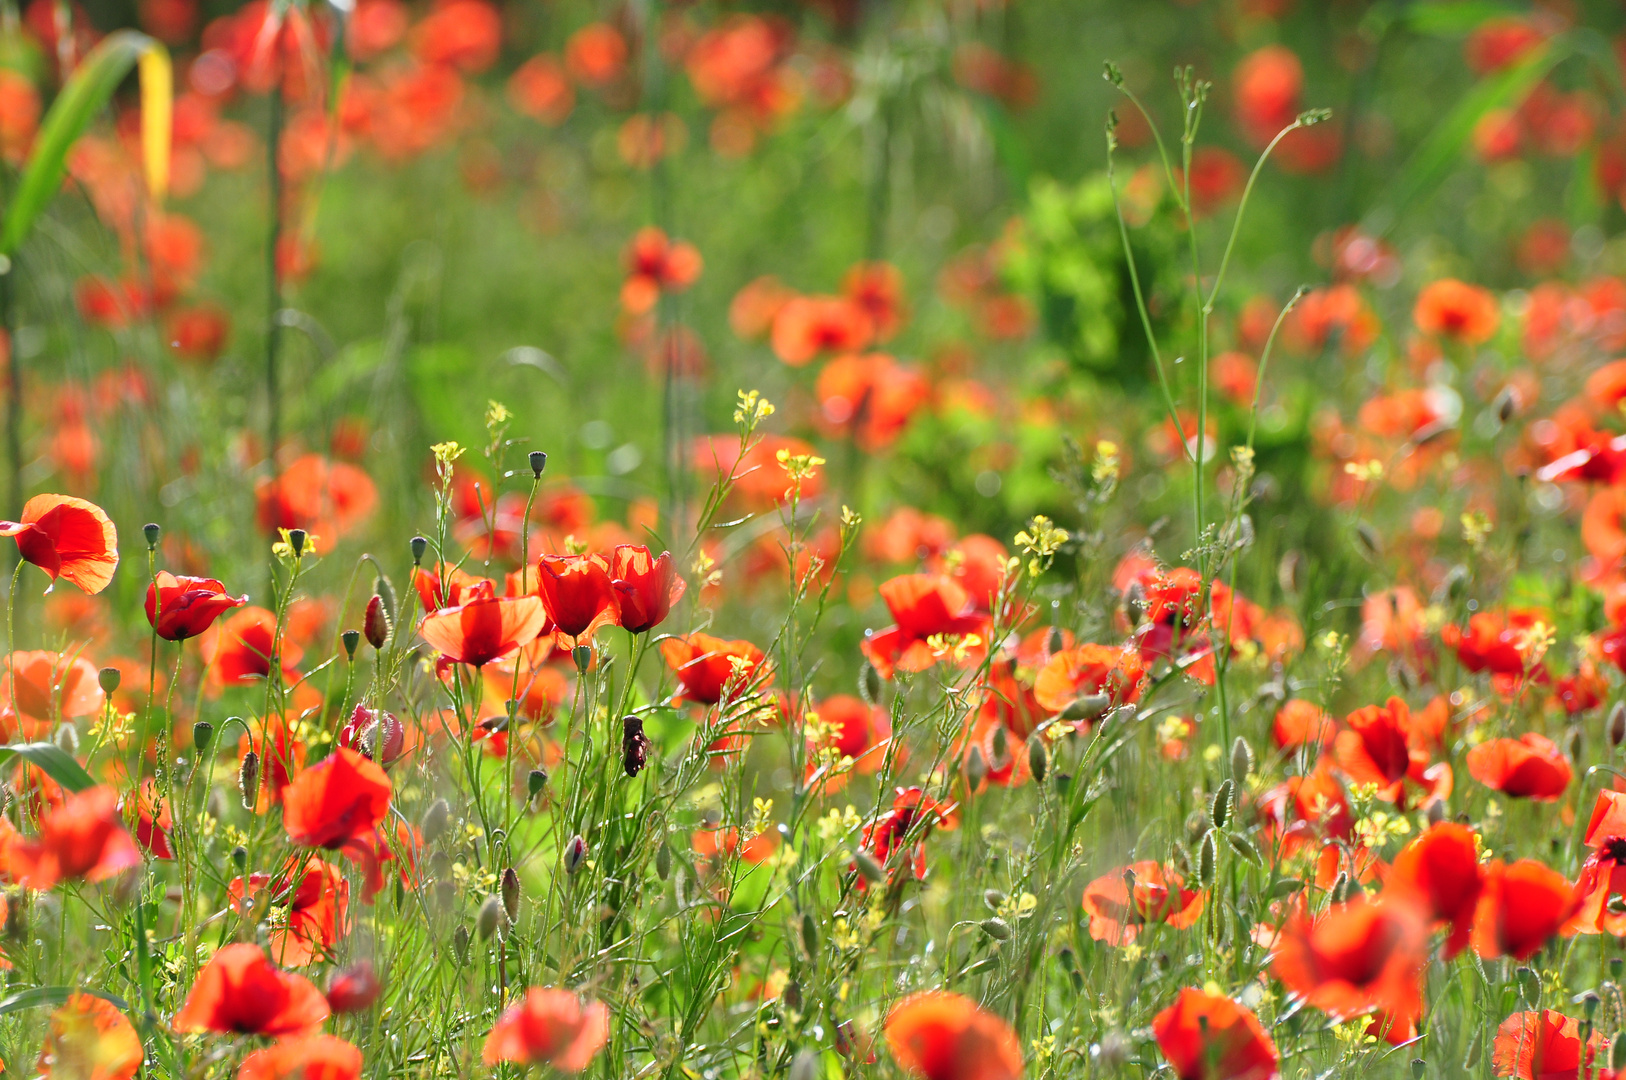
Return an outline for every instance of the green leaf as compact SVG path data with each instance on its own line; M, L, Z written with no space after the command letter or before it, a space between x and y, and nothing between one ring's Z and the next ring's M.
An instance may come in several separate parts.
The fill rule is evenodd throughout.
M23 989L0 1000L0 1016L40 1006L56 1007L62 1005L75 993L82 993L105 1000L122 1011L128 1011L128 1004L122 999L109 993L66 986L41 986Z
M11 756L19 756L40 768L49 777L70 792L76 793L95 786L96 782L75 759L51 742L38 742L0 747L0 762Z
M43 121L34 146L0 225L0 255L14 255L44 208L60 189L66 172L68 155L93 118L101 111L143 54L161 47L149 36L130 30L119 30L107 36L90 52L52 104Z

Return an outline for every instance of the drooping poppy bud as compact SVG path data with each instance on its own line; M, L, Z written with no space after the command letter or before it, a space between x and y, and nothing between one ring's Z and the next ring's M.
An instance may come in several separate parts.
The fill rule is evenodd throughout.
M380 595L376 594L368 601L364 616L363 630L369 644L376 650L382 650L388 641L391 633L390 616Z

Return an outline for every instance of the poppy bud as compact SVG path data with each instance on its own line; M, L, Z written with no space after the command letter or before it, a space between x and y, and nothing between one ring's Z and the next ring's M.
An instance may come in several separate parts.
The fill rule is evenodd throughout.
M1230 816L1232 796L1234 792L1234 784L1229 778L1220 784L1211 803L1210 816L1215 828L1222 829L1226 827Z
M802 1011L803 1001L800 983L793 979L786 983L781 992L780 999L787 1008L794 1012ZM794 1075L795 1066L793 1062L792 1070Z
M115 667L103 667L98 674L98 684L105 694L110 695L117 691L121 682L121 671Z
M444 834L450 822L450 806L445 798L436 798L425 811L419 822L420 833L425 844L432 844Z
M1610 1067L1612 1071L1618 1072L1626 1067L1626 1032L1617 1032L1611 1043L1610 1056Z
M1076 698L1061 713L1063 719L1093 721L1103 716L1111 702L1107 694L1093 693Z
M1047 652L1054 654L1063 651L1065 644L1065 639L1060 628L1052 625L1048 632L1046 644Z
M427 539L420 534L411 538L409 545L413 560L413 564L415 568L420 566L428 544Z
M1251 774L1254 766L1254 753L1251 746L1244 737L1238 736L1234 741L1231 750L1230 761L1232 777L1238 785L1245 783Z
M235 845L231 852L230 857L232 862L239 872L246 868L248 853L246 847L242 845Z
M1289 550L1282 557L1278 565L1277 573L1278 583L1283 592L1291 596L1297 596L1302 592L1306 584L1306 560L1298 550Z
M1425 1060L1421 1058L1413 1058L1410 1063L1411 1073L1414 1080L1420 1080L1424 1074L1426 1066Z
M1355 526L1355 539L1356 545L1366 558L1373 559L1380 557L1383 552L1383 545L1381 536L1372 525L1364 521L1358 521Z
M79 741L77 729L70 723L64 723L54 731L53 739L58 748L70 756L77 754Z
M289 545L295 558L301 557L304 551L308 535L306 530L299 528L289 529L288 536Z
M854 865L858 872L869 884L878 885L884 882L886 877L884 869L878 861L868 852L861 849L854 853Z
M144 535L150 552L155 550L161 536L161 526L156 523L149 523L143 526Z
M388 641L391 633L390 617L382 596L375 594L369 601L365 610L363 625L363 630L369 644L376 650L381 650Z
M1515 979L1522 997L1527 1004L1533 1004L1539 1000L1540 990L1540 978L1530 967L1522 966L1515 970Z
M193 732L194 746L200 754L206 751L211 744L214 732L214 728L212 724L206 721L198 721L193 726Z
M1505 424L1511 420L1516 413L1518 404L1517 396L1512 386L1505 386L1498 394L1494 402L1494 406L1497 418L1500 423Z
M866 660L861 667L858 680L859 695L864 702L872 706L878 703L882 690L882 680L877 669Z
M1436 798L1430 801L1425 810L1425 815L1430 826L1438 824L1445 819L1446 813L1444 800Z
M572 876L579 871L585 860L587 852L587 845L585 839L579 834L575 834L567 843L564 854L565 871Z
M644 732L642 719L634 715L624 716L623 757L624 771L628 777L636 777L646 764L651 746L651 742Z
M988 769L986 761L979 746L973 745L968 752L965 767L967 778L971 787L975 789L980 789L987 776Z
M1617 701L1610 711L1607 728L1609 741L1612 747L1619 747L1626 739L1626 701Z
M1255 845L1245 836L1238 833L1227 833L1227 842L1234 852L1258 866L1263 866L1263 861Z
M1004 768L1009 762L1009 734L1007 728L1002 724L995 729L991 740L992 762L997 768Z
M259 774L259 757L255 751L249 750L244 755L239 767L238 784L243 806L251 811L255 805Z
M341 639L348 660L353 661L361 637L360 632L354 629L347 629L342 632Z
M1467 567L1462 564L1457 564L1450 569L1441 584L1436 590L1434 599L1438 602L1446 602L1460 600L1465 593L1471 576Z
M1204 833L1199 852L1198 878L1205 888L1212 886L1216 867L1217 851L1213 830Z
M669 845L662 841L657 850L655 860L655 866L657 874L660 880L665 881L669 879L671 871L672 859Z
M1346 871L1340 871L1336 878L1329 892L1334 903L1346 903L1351 890L1351 880Z
M807 955L811 960L818 955L819 943L818 927L811 912L804 912L801 918L800 933L802 944Z
M820 1067L818 1055L809 1049L802 1049L796 1055L792 1062L789 1072L789 1080L816 1080L824 1070Z
M503 916L503 902L497 895L490 895L482 904L477 915L476 930L481 941L489 940L501 924Z
M991 916L981 921L979 925L983 932L995 940L1004 941L1011 937L1012 931L1008 923L996 916Z
M529 464L533 472L534 478L539 480L546 468L547 456L546 452L540 451L533 451L528 454Z
M1566 750L1572 761L1581 759L1582 750L1582 734L1579 726L1572 726L1566 731L1565 740Z
M459 925L454 933L453 940L454 955L459 966L466 964L470 945L470 934L466 926Z
M521 885L520 880L514 868L510 866L504 870L501 879L501 897L505 913L509 922L513 922L517 919L521 897Z
M996 911L1009 899L1005 893L997 889L990 888L983 891L983 899L986 906L991 910Z
M571 651L572 658L579 675L585 675L592 660L592 648L588 645L577 645Z
M1028 739L1027 746L1028 765L1035 782L1042 783L1045 778L1048 768L1048 756L1041 737L1035 734Z
M546 786L548 781L548 773L543 769L537 768L529 771L527 778L527 790L529 799L534 800L543 790Z

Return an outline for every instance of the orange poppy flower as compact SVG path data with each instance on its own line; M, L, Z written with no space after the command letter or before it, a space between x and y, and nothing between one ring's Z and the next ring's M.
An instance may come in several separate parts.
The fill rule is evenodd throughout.
M655 227L646 227L638 231L624 253L623 259L627 272L621 291L622 308L632 315L642 315L653 309L662 292L674 293L684 291L699 278L703 264L700 254L691 242L670 240L664 231Z
M616 28L606 23L592 23L576 31L566 43L565 64L572 77L586 86L601 87L618 79L627 65L629 48L625 38Z
M1264 1031L1254 1013L1229 998L1193 988L1181 989L1173 1004L1158 1013L1152 1020L1152 1031L1164 1055L1180 1080L1268 1080L1277 1074L1278 1056L1274 1043Z
M96 715L102 711L105 697L99 685L97 668L87 657L43 650L12 652L0 668L0 700L11 723L21 723L25 733L34 738L59 720Z
M1527 611L1481 612L1471 615L1466 630L1450 623L1441 628L1441 643L1455 650L1461 663L1470 672L1488 672L1512 681L1509 688L1531 671L1533 661L1539 664L1539 657L1534 652L1538 639L1537 630L1552 623L1538 612Z
M1496 860L1486 866L1472 934L1472 944L1477 954L1487 959L1505 955L1520 961L1529 959L1560 931L1578 910L1584 898L1562 875L1536 860L1526 859L1509 864Z
M894 1006L885 1020L885 1039L893 1058L906 1073L924 1080L1020 1080L1023 1064L1019 1040L1012 1026L1001 1017L984 1010L968 997L946 991L925 991L909 995Z
M63 880L102 881L141 863L141 856L118 811L118 795L109 787L97 786L67 796L62 804L42 814L37 840L16 839L10 845L8 855L12 876L22 885L44 891Z
M348 914L349 884L341 868L312 855L303 864L290 867L287 872L277 877L261 872L233 879L227 888L231 906L244 913L251 909L253 897L266 887L271 889L273 902L286 908L284 919L272 927L269 944L272 958L281 965L292 968L304 967L327 955L349 928Z
M508 99L519 112L550 126L558 126L568 118L575 106L575 94L561 62L552 54L540 53L520 65L509 79L507 86Z
M1529 732L1517 739L1503 738L1490 740L1471 749L1466 758L1470 774L1482 783L1511 797L1533 799L1539 801L1554 801L1561 797L1572 777L1572 765L1556 744L1540 734Z
M302 976L276 968L257 945L237 942L220 948L198 975L181 1009L174 1015L172 1026L177 1033L210 1032L265 1035L272 1038L314 1034L331 1012L325 998L316 987Z
M1083 909L1090 914L1089 932L1092 939L1116 946L1133 943L1143 925L1160 922L1178 930L1195 924L1205 907L1206 891L1185 888L1183 876L1157 862L1148 860L1135 862L1102 875L1087 885L1083 895Z
M447 0L426 13L412 34L412 48L416 56L425 63L452 66L465 73L476 74L490 68L499 56L502 31L501 17L496 7L484 0Z
M1293 122L1299 111L1304 76L1301 61L1289 48L1271 44L1247 56L1232 75L1236 118L1251 142L1262 146Z
M547 615L541 599L535 596L495 597L490 581L482 581L467 593L463 603L427 614L419 624L419 634L447 660L479 667L508 654L535 640L547 624Z
M487 1066L507 1061L519 1064L545 1064L565 1072L578 1073L586 1069L607 1041L609 1032L609 1010L602 1002L584 1002L571 991L531 986L520 1001L506 1010L495 1024L484 1045L482 1060Z
M777 831L770 829L749 838L741 845L738 829L731 828L707 828L693 831L690 838L692 850L701 858L716 861L720 856L738 854L743 861L749 864L761 863L777 851L781 843L781 839Z
M794 367L804 366L822 353L829 352L841 353L857 351L868 345L874 337L874 326L869 314L857 303L845 297L797 296L786 301L775 314L771 332L771 344L774 352L782 361Z
M1325 746L1333 742L1337 731L1337 722L1318 706L1306 700L1294 698L1284 702L1275 715L1272 727L1272 739L1279 748L1286 750L1305 745Z
M816 743L810 730L808 736L809 758L807 768L810 777L817 769L816 758L821 750L832 750L837 757L851 760L853 770L861 774L872 774L880 769L891 745L890 715L883 705L870 705L851 695L833 695L820 701L810 710L825 733L822 741ZM827 793L838 791L845 785L845 773L825 778L823 790ZM901 765L901 746L898 752Z
M1447 961L1458 954L1468 943L1482 886L1482 874L1473 832L1466 826L1449 822L1442 822L1432 826L1398 854L1385 881L1385 895L1409 899L1417 905L1430 922L1447 924L1449 933L1442 955Z
M1494 336L1500 321L1500 312L1495 296L1487 290L1455 279L1446 278L1432 282L1421 291L1414 307L1413 318L1418 329L1424 333L1449 339L1468 345L1484 344Z
M303 768L307 751L305 744L298 736L296 724L290 722L284 714L274 712L263 719L258 737L245 734L239 737L238 748L239 764L250 750L258 755L260 780L259 793L256 797L256 811L263 814L272 806L281 806L283 794L295 775Z
M58 494L41 494L27 500L19 522L0 521L0 535L16 538L21 558L45 571L53 583L61 576L88 594L100 593L109 584L118 564L117 533L112 522L101 508L83 499Z
M1592 494L1583 513L1581 525L1581 538L1589 553L1607 568L1617 566L1626 555L1626 488L1612 486L1600 488Z
M48 1030L36 1067L40 1077L58 1076L63 1080L130 1080L144 1063L145 1055L140 1038L128 1018L115 1006L103 998L84 993L73 993L50 1017Z
M353 531L370 517L378 502L377 489L370 477L357 466L341 462L330 462L318 454L307 454L295 460L275 479L262 479L256 489L258 520L262 529L273 535L279 529L303 528L310 534L332 542Z
M767 335L778 312L796 293L770 274L755 279L741 288L731 301L729 311L729 324L736 336L746 341L755 341Z
M676 574L673 561L668 551L655 558L645 545L622 544L613 549L610 564L610 577L619 602L621 627L632 633L644 633L661 624L686 591L685 580Z
M881 343L891 338L902 328L908 317L904 279L897 267L888 262L860 262L848 270L842 279L842 293L862 310L869 318L874 328L875 340Z
M1390 801L1397 801L1411 764L1408 742L1410 713L1403 700L1391 697L1384 706L1371 705L1360 708L1345 718L1346 728L1336 736L1334 754L1341 769L1354 783L1378 785L1380 797Z
M879 630L868 631L862 645L863 652L883 678L890 678L895 670L921 671L935 664L940 656L928 640L939 635L971 635L983 630L988 621L986 616L978 612L968 592L958 583L945 575L909 574L893 578L881 584L878 590L896 625Z
M1426 962L1421 922L1408 906L1362 899L1334 906L1313 920L1301 911L1293 914L1284 927L1270 969L1288 990L1303 997L1311 1005L1337 1018L1348 1019L1383 1010L1401 1024L1419 1016L1422 1008L1422 973Z
M277 632L278 620L275 613L259 606L246 606L207 631L202 646L203 658L210 667L210 676L225 685L247 685L269 677L274 658L280 660L285 678L304 653L300 646L284 637L280 641Z
M325 1034L316 1034L284 1039L268 1047L255 1051L244 1058L237 1074L237 1080L359 1080L364 1060L359 1049L345 1039Z
M1566 933L1609 933L1626 937L1626 914L1614 909L1620 905L1611 903L1617 897L1626 896L1626 792L1607 790L1599 793L1584 841L1593 850L1583 864L1574 888L1583 898L1580 907L1565 928Z
M662 657L681 683L685 698L707 705L719 704L726 690L732 697L756 683L759 672L764 672L763 687L772 681L771 667L764 667L766 657L754 644L743 640L728 640L697 632L682 638L667 638L660 643Z
M1065 709L1080 697L1096 694L1106 695L1111 705L1133 703L1139 699L1145 675L1145 669L1138 652L1132 647L1121 647L1096 644L1084 644L1060 651L1050 658L1035 677L1034 695L1040 705L1054 713Z
M878 451L893 443L904 431L914 415L930 398L931 388L924 376L914 369L900 365L889 355L849 353L833 358L818 375L814 391L819 400L821 427L831 435L851 434L861 449L870 452Z
M159 636L169 641L181 641L198 636L214 624L215 620L226 611L248 604L248 596L234 598L227 593L223 584L216 579L173 575L167 571L158 571L154 582L148 585L145 607L147 618Z
M607 561L598 554L562 555L543 554L538 561L538 592L549 619L554 627L555 638L563 648L589 642L599 628L616 623L619 617L617 594Z
M1493 1046L1492 1064L1496 1075L1524 1080L1578 1080L1583 1076L1606 1078L1611 1075L1608 1070L1595 1065L1595 1060L1606 1053L1608 1047L1603 1035L1594 1030L1583 1045L1580 1033L1581 1021L1553 1010L1515 1012L1499 1025Z
M326 759L298 774L282 793L284 826L291 841L297 844L316 847L338 848L374 829L387 816L392 792L390 781L378 764L349 749L340 747Z
M414 570L412 580L426 614L431 614L444 608L457 606L471 598L474 588L488 580L443 562L431 568L418 567Z

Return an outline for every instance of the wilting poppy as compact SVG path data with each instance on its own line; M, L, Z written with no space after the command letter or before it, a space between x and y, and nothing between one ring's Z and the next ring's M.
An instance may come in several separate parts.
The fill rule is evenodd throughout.
M568 648L585 642L602 626L615 623L619 615L616 590L610 576L610 569L604 557L594 554L568 555L543 555L538 560L538 593L560 644Z
M611 556L610 577L619 602L621 627L632 633L643 633L654 628L664 621L673 605L684 595L686 583L676 572L669 551L653 558L647 546L629 545L616 545Z
M391 782L378 765L353 750L339 747L327 758L299 773L283 792L284 825L291 842L307 846L337 848L375 828L387 816L391 795Z
M1083 892L1083 909L1090 914L1090 937L1116 946L1133 943L1143 925L1158 923L1181 929L1194 925L1205 907L1206 891L1186 888L1183 877L1177 872L1154 861L1142 860L1109 872L1089 883Z
M925 991L909 995L894 1006L885 1020L885 1039L893 1058L906 1073L924 1080L1019 1080L1023 1067L1020 1043L1014 1030L1006 1020L979 1007L974 1001L961 995L943 991Z
M255 1051L244 1058L237 1074L237 1080L360 1080L364 1057L359 1049L344 1039L329 1034L316 1034L284 1039L268 1047Z
M1606 1051L1607 1045L1602 1035L1594 1030L1583 1045L1581 1037L1581 1021L1553 1010L1515 1012L1499 1025L1493 1046L1492 1063L1496 1075L1524 1080L1578 1080L1580 1076L1607 1077L1611 1073L1595 1065L1595 1060Z
M1526 859L1509 864L1496 860L1487 865L1472 932L1472 944L1477 954L1487 959L1506 955L1520 962L1529 959L1560 931L1579 908L1583 898L1562 875L1536 860Z
M299 975L278 969L255 944L239 943L221 947L200 973L171 1024L178 1033L205 1032L251 1034L280 1037L315 1033L330 1012L326 999L314 985Z
M609 1010L602 1002L584 1002L570 991L552 988L530 987L520 1001L505 1011L495 1024L484 1045L482 1060L487 1066L507 1061L519 1064L546 1064L565 1072L580 1072L586 1069L606 1042L609 1034Z
M1469 773L1482 783L1511 797L1533 799L1539 801L1554 801L1561 797L1572 777L1572 765L1556 744L1540 734L1529 732L1517 739L1505 738L1492 739L1473 748L1466 754Z
M1152 1031L1164 1055L1180 1080L1270 1080L1277 1072L1278 1056L1274 1043L1264 1031L1254 1013L1228 997L1193 988L1182 989L1173 1003L1153 1017Z
M1385 883L1385 895L1413 901L1431 922L1447 924L1450 931L1442 954L1445 959L1453 958L1467 945L1482 885L1482 874L1473 832L1464 825L1444 821L1432 826L1397 855Z
M335 972L329 981L326 998L333 1013L338 1014L357 1012L370 1008L381 992L381 984L371 962L363 959L345 969Z
M1283 927L1270 970L1288 990L1303 997L1311 1006L1344 1020L1383 1010L1399 1024L1415 1019L1422 1011L1422 973L1426 962L1420 919L1405 905L1362 899L1334 906L1315 919L1298 910Z
M141 862L141 856L118 811L118 795L109 787L97 786L69 795L62 805L42 814L37 840L13 840L8 853L11 873L21 885L44 891L62 880L102 881Z
M920 671L936 663L939 653L930 642L931 638L970 635L984 629L988 621L986 616L977 611L969 593L958 583L943 575L909 574L890 579L878 588L895 622L893 626L867 633L862 646L865 655L883 678L890 678L895 670Z
M764 669L765 655L754 644L743 640L728 640L697 632L682 638L667 638L660 643L662 657L681 683L685 698L707 705L719 704L726 688L736 695L754 683L760 670L769 672L764 684L771 679L771 669Z
M537 596L495 597L490 581L483 581L472 589L463 603L438 610L426 616L419 625L419 634L448 660L480 667L533 641L547 624L547 613Z
M118 564L117 533L112 522L101 508L85 500L66 495L42 494L29 499L25 505L19 522L0 521L0 536L10 536L16 539L22 559L39 567L55 582L58 577L65 578L88 594L98 594L108 585Z
M227 593L223 584L215 579L174 575L160 570L148 588L145 609L148 620L160 637L172 641L181 641L201 635L224 612L247 604L248 596L234 598Z
M1413 313L1415 325L1424 333L1439 336L1470 345L1483 344L1494 335L1501 319L1496 299L1488 290L1453 279L1447 278L1432 282L1419 293Z
M115 1006L103 998L84 993L74 993L50 1015L49 1026L36 1067L40 1077L57 1077L61 1080L128 1080L135 1075L145 1058L140 1038L127 1017Z

